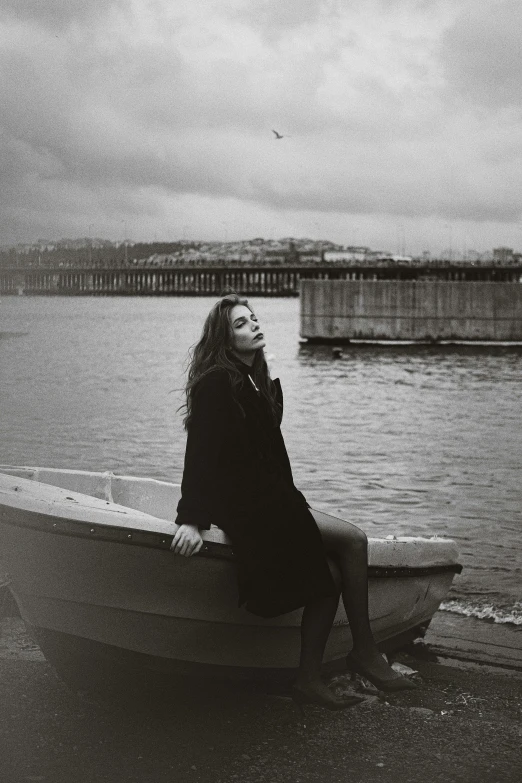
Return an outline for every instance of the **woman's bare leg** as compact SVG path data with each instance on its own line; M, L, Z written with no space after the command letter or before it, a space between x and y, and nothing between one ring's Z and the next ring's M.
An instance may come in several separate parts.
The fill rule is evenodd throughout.
M368 546L366 534L353 524L319 511L311 510L323 538L326 554L334 557L340 568L342 579L342 596L353 640L353 653L360 660L364 662L369 671L378 677L385 678L396 676L379 652L371 630L368 612Z

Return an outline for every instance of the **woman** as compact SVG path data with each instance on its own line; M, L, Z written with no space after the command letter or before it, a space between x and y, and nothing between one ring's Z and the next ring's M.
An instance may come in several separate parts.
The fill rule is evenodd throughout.
M181 495L176 522L179 526L171 544L174 552L187 557L197 553L202 545L200 531L215 523L232 539L238 570L239 603L255 614L269 618L303 607L300 664L292 695L299 703L312 702L337 710L361 701L358 697L338 699L320 679L322 659L341 593L353 636L353 648L347 659L348 667L366 677L382 690L395 691L416 687L410 681L394 672L379 652L371 632L368 614L367 539L364 533L352 524L311 509L302 494L296 489L280 428L283 407L280 380L271 381L263 352L266 343L257 318L246 300L233 293L221 298L208 314L201 338L193 350L186 389L186 428L188 433Z

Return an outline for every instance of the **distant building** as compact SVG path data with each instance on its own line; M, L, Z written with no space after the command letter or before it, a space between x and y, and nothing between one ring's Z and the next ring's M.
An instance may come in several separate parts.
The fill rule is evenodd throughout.
M497 263L513 263L514 259L514 252L512 248L505 247L493 248L493 261Z
M298 253L299 259L299 263L305 265L320 264L322 260L321 255L319 252L311 250L303 250Z
M375 250L377 251L369 251L365 257L365 261L371 264L373 263L380 262L392 259L393 255L390 251Z
M413 260L412 256L393 254L395 255L388 256L387 259L396 263L410 264Z
M364 262L370 249L366 247L349 247L339 250L325 250L323 254L324 263Z
M283 249L268 249L270 250L265 250L264 255L265 260L270 264L284 264L287 260L288 252Z

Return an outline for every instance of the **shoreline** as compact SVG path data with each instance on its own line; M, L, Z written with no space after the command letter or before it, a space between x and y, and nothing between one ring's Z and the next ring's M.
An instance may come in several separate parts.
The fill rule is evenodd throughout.
M434 616L422 643L436 655L446 659L498 667L497 668L522 672L522 626L496 623L490 620L479 619L446 611L437 611Z
M0 724L0 778L3 783L71 783L234 783L370 783L417 783L450 781L460 783L519 783L521 763L522 665L515 659L502 669L477 661L438 657L443 651L454 655L444 623L435 623L423 641L397 655L398 662L414 671L420 687L391 697L366 690L363 703L336 713L306 704L303 717L285 692L275 692L258 685L213 684L193 678L175 684L163 681L154 691L141 690L139 679L128 683L124 694L91 694L69 688L57 676L25 632L22 619L11 616L0 619L0 697L4 719ZM353 683L347 675L335 675L330 686L340 693L361 688L361 682ZM460 638L471 636L466 618L459 618ZM459 655L476 655L469 647Z

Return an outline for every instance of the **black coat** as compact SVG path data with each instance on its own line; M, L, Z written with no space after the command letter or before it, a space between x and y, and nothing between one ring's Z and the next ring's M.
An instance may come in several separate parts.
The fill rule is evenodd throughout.
M232 540L238 571L239 603L255 614L267 617L279 615L301 607L315 599L335 594L336 590L324 552L320 533L304 497L295 487L289 460L280 427L273 422L267 401L256 390L249 376L250 367L236 360L244 381L234 397L228 373L217 368L198 382L193 400L192 417L188 432L181 496L178 506L177 524L195 524L201 529L208 529L211 523L223 529ZM278 378L275 385L282 417L282 392Z

